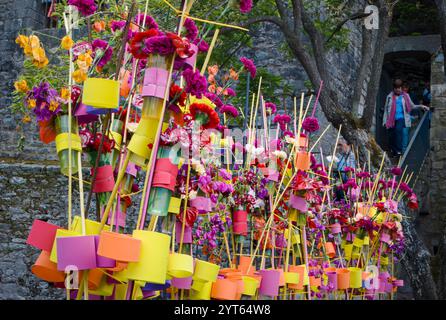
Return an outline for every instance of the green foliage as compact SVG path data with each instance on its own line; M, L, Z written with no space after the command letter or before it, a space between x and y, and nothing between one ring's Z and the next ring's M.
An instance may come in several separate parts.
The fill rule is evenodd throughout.
M390 31L390 36L394 36L417 35L438 33L438 10L433 0L426 1L412 0L407 0L405 1L399 1L396 5L394 11L394 15Z

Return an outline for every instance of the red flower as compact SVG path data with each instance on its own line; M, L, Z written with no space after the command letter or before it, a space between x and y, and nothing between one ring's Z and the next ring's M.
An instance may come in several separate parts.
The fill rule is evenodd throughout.
M176 50L177 55L182 59L185 59L192 56L195 52L191 48L189 40L186 38L182 38L178 36L179 35L173 33L167 32L166 34L172 41L172 43Z
M170 103L173 103L177 105L184 106L185 106L187 95L185 91L182 88L175 84L173 84L170 89L170 92L169 97L171 101ZM172 101L175 100L175 102Z
M194 223L196 220L198 215L198 211L196 208L188 207L186 210L185 224L189 227L193 227ZM182 210L177 216L177 220L181 223L183 223L183 217L184 213Z
M155 29L151 29L143 32L139 32L135 33L130 41L130 53L137 59L144 59L148 57L148 54L144 51L145 45L145 40L151 37L156 36L158 35L158 31Z
M415 210L419 208L417 197L415 194L416 193L412 193L410 197L409 198L408 206L410 209Z
M197 103L193 103L190 107L190 112L193 116L194 120L198 118L196 117L201 114L207 116L207 120L206 123L201 124L203 129L209 129L216 128L220 121L218 114L213 108L206 104Z

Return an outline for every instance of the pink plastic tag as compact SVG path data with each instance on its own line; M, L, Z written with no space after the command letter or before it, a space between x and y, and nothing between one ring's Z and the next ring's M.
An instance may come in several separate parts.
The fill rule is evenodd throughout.
M157 160L155 167L154 175L152 183L153 187L160 187L174 191L175 186L176 184L176 180L178 172L178 166L173 164L168 158L162 158Z
M299 197L295 195L291 195L289 201L289 205L293 208L298 210L302 212L304 212L308 211L307 203L306 202L304 198Z
M143 97L148 96L156 97L162 99L164 99L166 89L168 80L168 71L163 69L157 68L147 68L145 72L144 83L142 94Z

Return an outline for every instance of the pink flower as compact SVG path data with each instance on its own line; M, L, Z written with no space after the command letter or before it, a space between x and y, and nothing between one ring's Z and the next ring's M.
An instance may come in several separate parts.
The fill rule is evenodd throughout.
M268 115L272 115L276 113L277 112L277 108L275 104L271 102L266 102L265 105L266 110Z
M92 46L94 52L98 49L102 50L104 52L97 65L97 66L101 68L105 66L111 59L113 54L113 50L106 41L99 39L97 39L93 41Z
M240 12L244 14L248 13L252 10L252 6L253 6L252 0L240 0Z
M236 95L235 91L231 88L227 88L226 91L227 95L230 96L235 97Z
M318 119L314 117L306 117L302 124L302 128L306 131L310 133L315 132L320 129Z
M138 23L146 29L159 29L158 25L153 18L149 15L145 15L143 13L136 15L133 22Z
M400 176L402 173L402 169L398 167L394 167L391 169L391 173L396 176Z
M245 70L249 72L250 73L252 78L254 78L256 75L256 67L253 62L253 61L245 57L241 57L240 60L243 63Z
M236 117L239 115L238 111L234 106L230 105L224 105L219 109L220 113L226 113L230 115L235 118Z
M198 38L196 38L193 42L194 44L198 46L199 52L207 52L209 49L209 45L205 40Z
M97 7L94 0L68 0L68 4L77 7L78 11L84 16L88 16L91 15L96 12L97 8Z
M192 42L197 38L198 34L198 29L195 24L195 23L192 19L186 18L186 19L183 26L187 32L186 37L187 38Z
M288 115L285 114L281 115L276 115L273 120L273 123L277 123L280 125L280 129L284 131L286 128L286 124L289 124L291 121L291 117Z

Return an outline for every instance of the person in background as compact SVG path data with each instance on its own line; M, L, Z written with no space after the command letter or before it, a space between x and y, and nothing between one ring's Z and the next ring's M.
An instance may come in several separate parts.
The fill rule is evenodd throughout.
M407 147L408 141L409 128L411 127L411 118L410 114L412 110L421 108L427 111L429 108L424 105L415 105L409 95L402 90L403 84L402 79L395 79L393 86L393 91L387 96L384 110L383 121L383 125L388 129L390 141L391 150L394 156L401 156L405 151Z
M344 184L348 179L348 169L351 168L355 169L356 163L354 152L351 145L343 138L339 138L337 146L337 153L334 162L336 166L335 170L336 174L335 175L335 179L340 178ZM345 196L345 192L340 188L335 187L335 196L338 201L342 200ZM332 160L327 157L328 161Z
M346 168L351 168L355 169L356 165L355 156L351 146L344 138L340 138L338 142L337 149L336 164L336 168L339 172L342 178L343 182L344 182L348 179L347 175Z
M423 92L423 99L422 97L423 102L426 106L430 107L430 105L432 100L432 96L430 88L430 81L426 79Z

